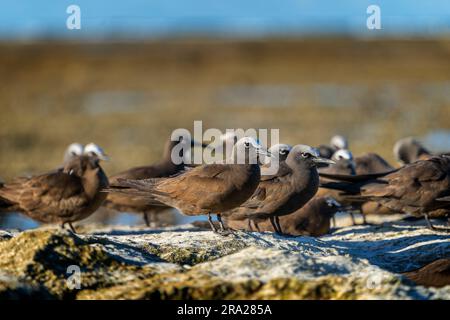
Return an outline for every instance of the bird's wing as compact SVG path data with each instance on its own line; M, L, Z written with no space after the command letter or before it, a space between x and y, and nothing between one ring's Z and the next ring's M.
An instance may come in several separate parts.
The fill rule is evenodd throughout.
M262 174L260 180L263 181L276 180L280 178L281 177L286 176L292 173L292 169L283 161L284 162L280 162L278 170L275 174L271 175L264 175L264 170L261 171Z
M201 207L207 207L209 204L209 200L226 193L225 186L222 182L228 179L228 175L231 171L231 165L213 164L210 165L205 165L193 168L179 175L168 178L157 178L138 180L119 179L116 183L111 185L106 191L111 192L118 192L130 194L137 196L147 197L150 203L158 204L162 202L175 207L177 202L190 203L202 203Z
M428 160L423 161L419 161L404 167L400 170L386 176L382 179L388 182L388 186L382 186L368 185L363 187L360 194L373 197L388 198L395 200L400 199L404 205L416 206L424 206L431 201L435 201L436 198L450 196L450 191L448 187L450 178L448 174L448 169L439 165L439 162Z
M319 176L324 178L341 181L355 183L368 181L386 176L387 175L395 172L399 169L395 169L390 171L379 173L368 174L360 175L350 175L334 174L330 174L322 172L319 172Z
M176 201L179 201L185 203L195 203L200 207L206 208L210 206L212 201L216 199L225 196L227 189L230 185L227 181L230 177L232 165L212 164L198 167L192 169L183 174L167 180L162 181L155 186L155 190Z
M0 193L0 195L10 201L18 204L21 210L28 212L33 212L46 213L58 216L70 215L73 209L81 207L87 204L88 200L84 194L84 190L80 178L61 172L54 172L52 173L33 177L26 180L22 179L4 187Z
M141 179L151 178L156 176L157 172L156 168L153 167L155 166L143 166L139 167L135 167L121 172L109 177L110 183L115 183L120 179L132 179L136 180Z
M283 176L271 180L260 182L257 190L252 197L240 206L240 214L250 218L258 216L259 217L269 215L277 210L281 206L285 204L290 199L292 192L292 186L287 180L289 176Z

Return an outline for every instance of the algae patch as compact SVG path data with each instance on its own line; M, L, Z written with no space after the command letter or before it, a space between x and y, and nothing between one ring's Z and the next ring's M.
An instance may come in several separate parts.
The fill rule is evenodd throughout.
M154 273L152 268L127 265L114 259L104 251L100 245L90 245L75 235L66 231L56 230L37 230L24 232L9 240L0 242L0 270L7 275L13 276L31 286L42 286L57 298L70 298L75 296L77 291L89 288L95 288L106 287L141 277L146 277ZM68 287L67 280L71 275L68 271L68 266L79 266L81 273L80 289L72 289Z

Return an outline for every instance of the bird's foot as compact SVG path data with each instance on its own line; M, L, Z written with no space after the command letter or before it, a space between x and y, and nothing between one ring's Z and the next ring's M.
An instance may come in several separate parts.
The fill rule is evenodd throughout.
M442 227L433 226L429 227L430 230L438 232L443 232L450 233L450 227Z
M433 225L428 214L425 214L425 218L428 228L433 231L439 232L443 232L450 233L450 228L446 227L437 227Z
M65 226L67 223L69 226L69 228L71 232L75 234L77 233L75 228L74 227L71 222L65 222L61 224L61 228L64 229L66 229Z

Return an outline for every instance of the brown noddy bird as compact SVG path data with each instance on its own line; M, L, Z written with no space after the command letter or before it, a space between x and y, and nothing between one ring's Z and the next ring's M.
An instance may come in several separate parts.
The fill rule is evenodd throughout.
M259 222L269 219L274 229L277 233L282 234L282 229L279 223L279 217L292 213L304 206L317 192L319 185L319 177L316 165L318 163L334 163L334 161L320 157L316 149L306 145L296 145L291 150L285 161L280 162L277 174L268 176L262 176L260 184L254 194L244 203L240 206L223 214L224 216L234 220L241 220L248 219L249 224L252 220L256 227Z
M357 175L371 174L375 173L390 172L395 168L392 166L384 159L379 155L375 153L367 153L362 155L354 158L355 166L355 170Z
M341 135L336 135L332 137L329 145L321 145L317 148L321 157L331 159L331 158L335 152L341 149L348 149L348 139Z
M3 186L0 190L0 202L6 211L17 211L23 213L33 219L43 223L60 223L63 227L67 223L73 232L76 232L71 223L87 218L102 204L107 195L99 191L108 186L108 179L99 164L99 159L96 157L90 157L84 155L72 158L64 167L63 171L56 171L28 178L21 178Z
M63 171L65 164L69 163L73 159L84 154L85 155L98 158L98 159L108 161L109 158L101 147L94 143L90 143L85 146L79 143L71 143L67 148L64 154L63 161L62 165L55 170L58 171Z
M330 197L321 197L315 196L302 207L293 213L279 217L281 229L287 234L293 236L297 236L301 235L317 237L329 233L330 229L330 220L342 207L336 200ZM235 220L224 218L227 226L233 229L252 231L254 230L248 220ZM265 231L274 232L276 231L271 223L268 220L258 223L258 231Z
M78 143L73 143L69 145L65 151L63 159L63 163L65 164L67 163L75 157L83 155L84 147L82 144Z
M116 184L119 179L124 179L139 180L153 178L159 178L173 176L185 170L185 165L184 161L176 165L172 160L172 152L173 148L182 143L190 143L191 147L198 144L194 141L190 141L187 137L181 137L174 141L170 139L166 142L163 153L162 159L158 162L152 165L136 167L132 168L109 177L110 183L112 185ZM138 195L132 196L120 193L110 193L103 205L104 206L118 211L135 212L142 213L147 226L150 226L150 221L157 214L169 208L168 206L149 204L146 198ZM184 159L183 151L181 148L179 156ZM206 147L203 143L201 147Z
M406 277L415 282L416 284L428 287L442 287L450 285L450 260L448 257L443 259L439 259L432 262L416 270L411 271L403 273Z
M387 172L390 172L395 169L383 158L379 155L375 153L367 153L354 158L355 164L356 174L359 175L371 174ZM360 204L359 209L364 219L364 223L367 223L365 216L373 214L379 214L384 215L393 214L394 212L388 208L383 206L375 202L369 201L364 203ZM358 205L354 203L354 206L358 207Z
M432 153L427 149L417 140L412 137L409 137L398 140L395 145L393 151L394 155L398 161L402 164L406 164L414 162L418 160L426 160L434 156L441 155L445 155L450 156L450 152L446 152Z
M343 175L321 174L323 177L340 181L322 184L322 187L330 188L343 191L342 196L346 197L354 201L374 201L398 213L405 213L420 217L424 216L430 229L436 229L431 223L429 219L432 214L434 217L446 215L447 216L450 209L450 156L437 156L426 160L420 160L388 173L349 176Z
M394 155L398 162L402 164L407 164L412 163L418 160L424 160L429 159L432 155L419 141L412 137L408 137L398 140L395 144L393 150Z
M132 196L138 195L146 197L150 204L163 204L177 209L182 213L189 216L206 215L213 231L218 232L212 221L211 214L215 213L220 224L220 229L222 233L225 229L221 219L221 214L240 205L250 197L258 186L261 175L259 166L260 156L265 156L269 154L253 138L245 137L237 142L233 148L232 158L225 163L207 164L195 167L177 176L166 178L158 178L139 180L120 179L105 191L112 192L118 192Z
M289 154L293 147L287 144L276 144L269 148L270 157L267 157L266 161L261 167L261 174L266 177L264 178L267 179L271 174L271 172L269 172L271 162L276 161L278 161L278 163L284 162L287 158Z

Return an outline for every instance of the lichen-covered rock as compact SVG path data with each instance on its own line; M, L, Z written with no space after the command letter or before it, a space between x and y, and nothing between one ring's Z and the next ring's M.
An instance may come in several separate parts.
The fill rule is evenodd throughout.
M430 231L421 224L412 225L394 221L375 226L355 226L338 229L332 234L318 238L306 237L284 237L270 233L252 233L238 232L226 237L188 225L155 230L129 227L96 228L81 235L55 229L43 229L18 233L4 233L7 238L0 242L0 273L16 279L20 285L30 289L32 293L41 292L55 298L78 299L450 299L450 285L439 288L426 288L415 284L401 274L416 269L437 259L450 256L450 239L448 234ZM82 275L80 289L72 290L67 287L67 268L71 265L79 265ZM10 284L0 287L0 294L11 294L14 289Z
M115 256L107 252L101 244L89 243L67 231L57 230L34 230L21 233L9 240L0 242L0 271L33 286L43 286L53 295L58 298L73 298L78 291L88 288L94 288L105 287L122 283L139 277L144 278L154 274L158 271L150 265L143 266L127 261L125 257ZM68 279L74 274L72 270L79 270L80 287L76 289ZM69 269L72 265L76 269Z

